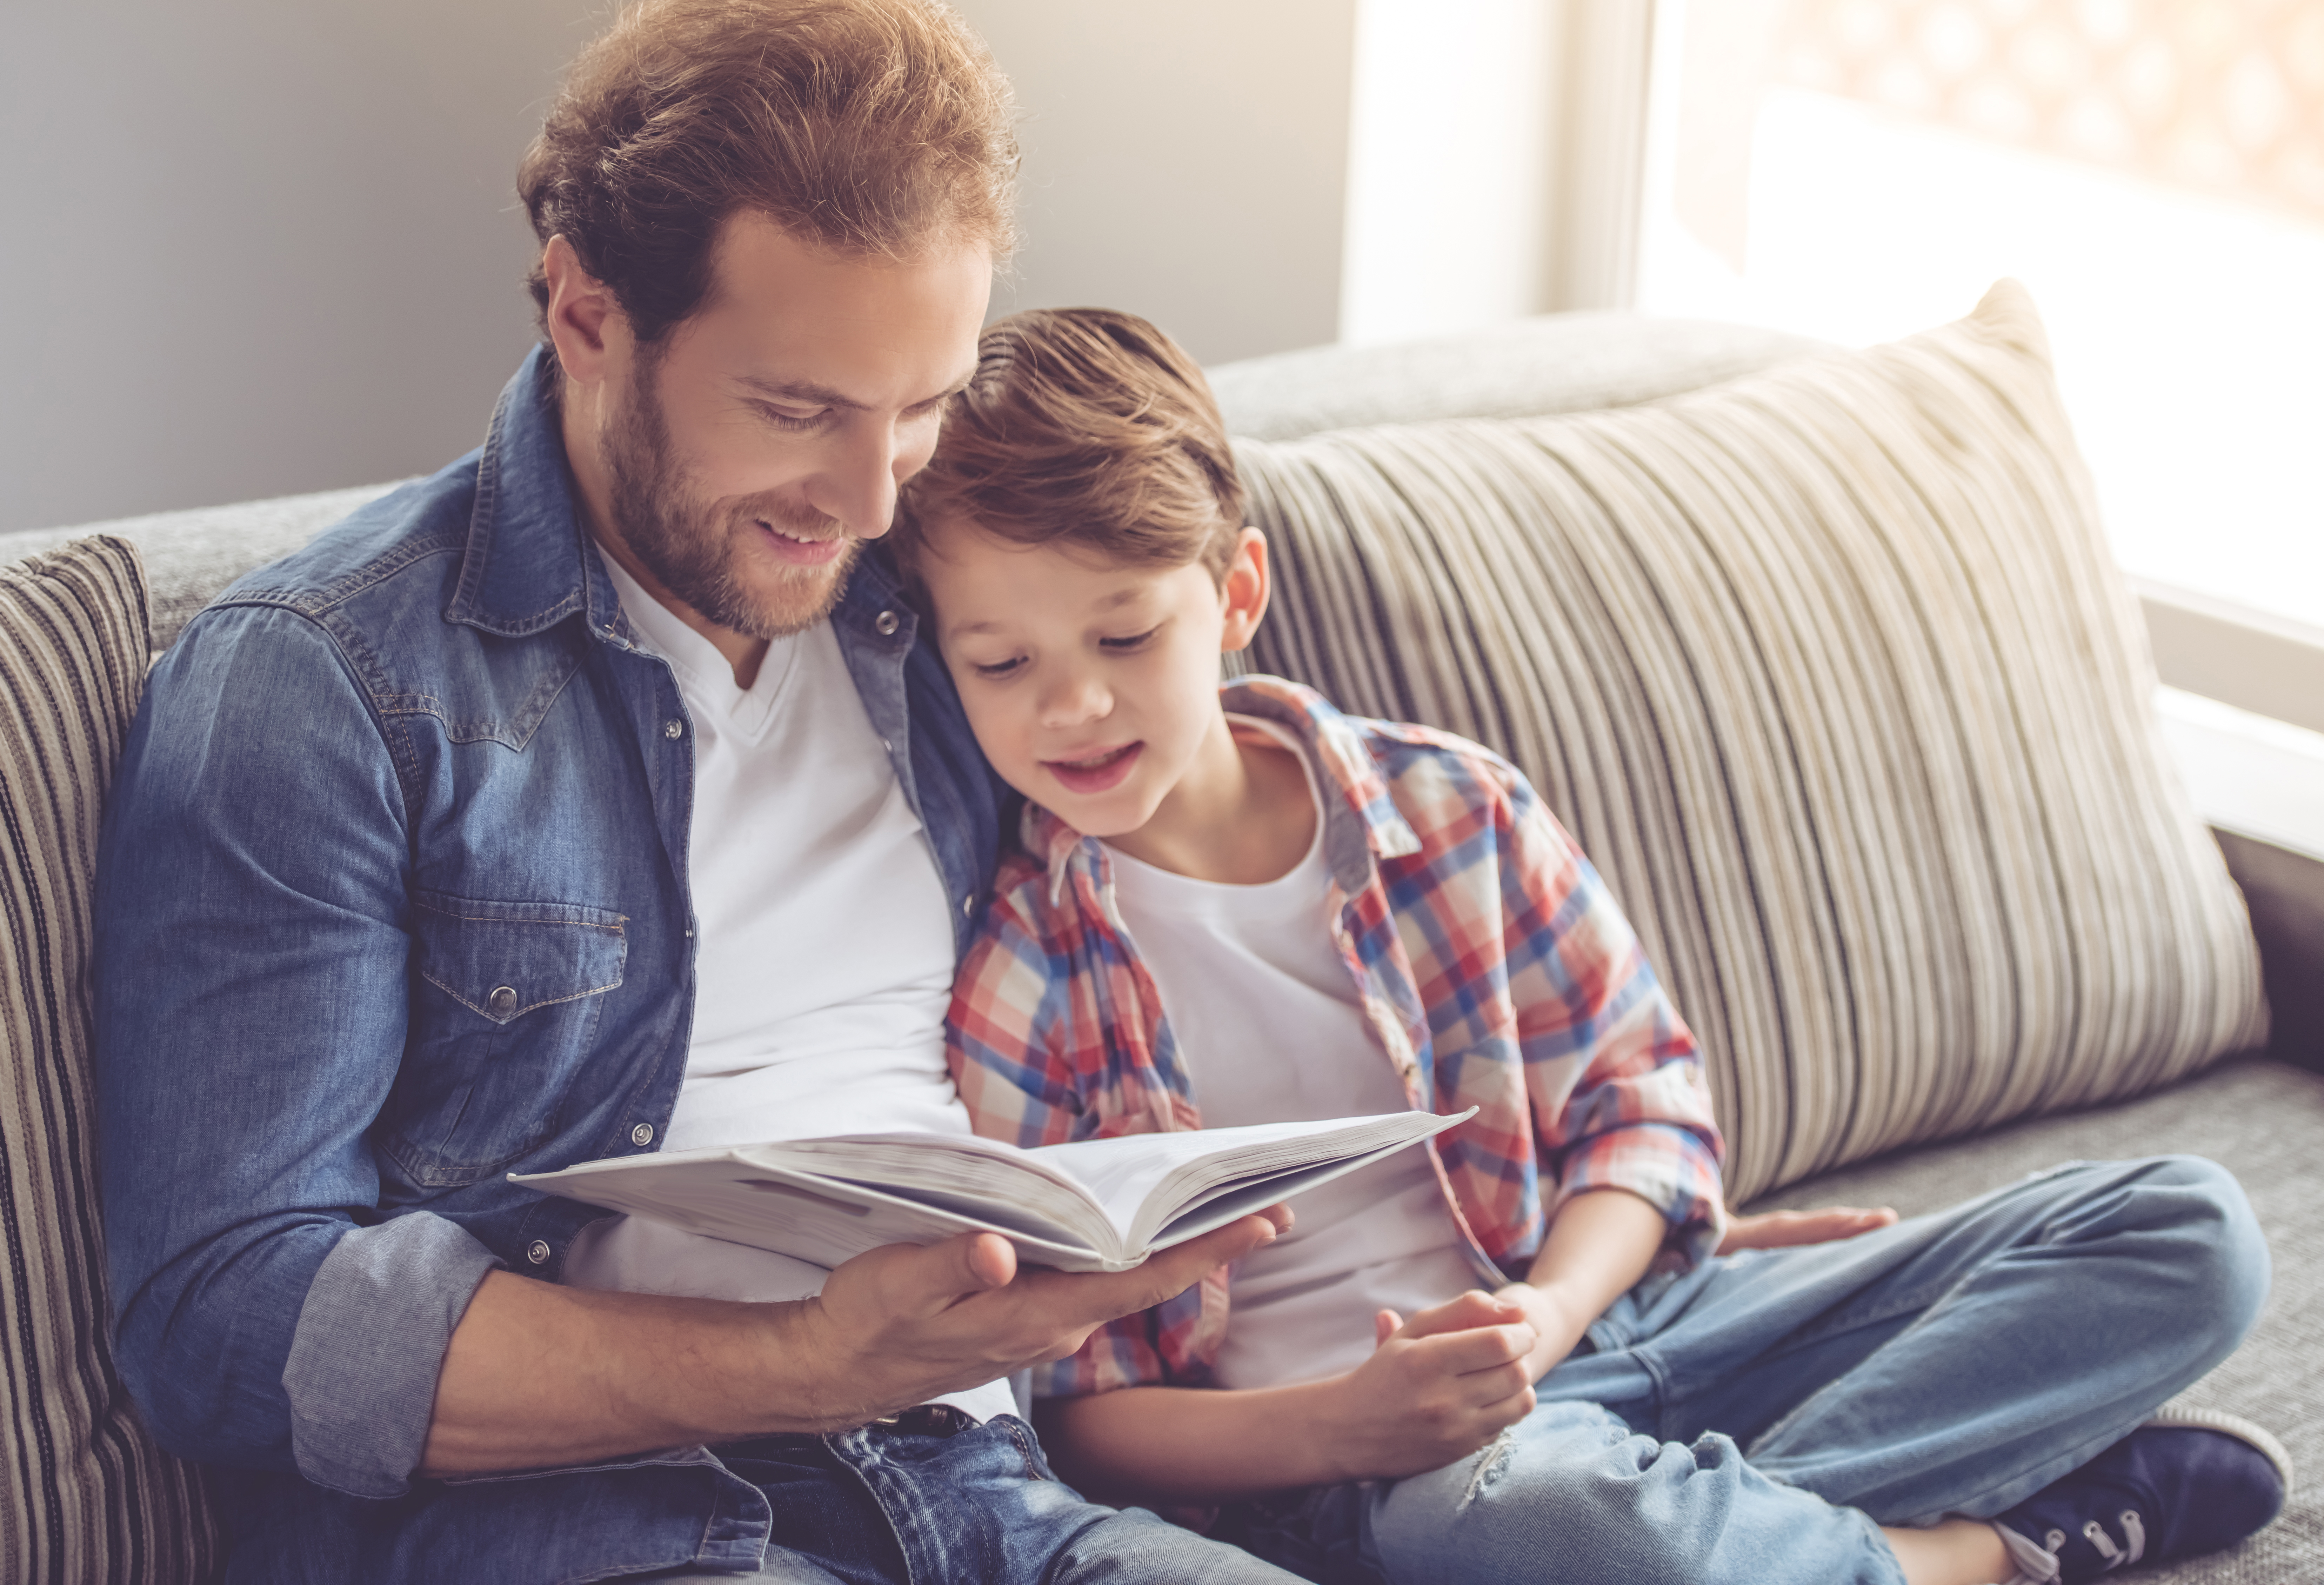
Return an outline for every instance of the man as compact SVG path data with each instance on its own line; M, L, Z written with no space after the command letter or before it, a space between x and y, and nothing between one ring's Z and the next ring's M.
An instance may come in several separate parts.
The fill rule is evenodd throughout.
M1050 1478L1001 1379L1257 1247L1277 1224L1255 1216L1114 1277L1019 1271L998 1238L876 1251L832 1272L657 1230L510 1185L506 1174L730 1139L914 1125L968 1131L943 1068L941 1022L958 946L984 903L998 843L997 796L936 659L865 546L887 529L897 484L927 458L945 399L971 373L994 258L1007 247L1013 154L1006 89L973 38L931 0L663 0L631 11L579 60L520 179L544 248L533 283L546 338L507 388L482 450L384 499L222 596L158 666L121 769L103 850L97 992L107 1222L122 1371L165 1444L222 1467L236 1580L567 1580L746 1573L786 1580L1286 1579L1153 1517L1086 1506Z

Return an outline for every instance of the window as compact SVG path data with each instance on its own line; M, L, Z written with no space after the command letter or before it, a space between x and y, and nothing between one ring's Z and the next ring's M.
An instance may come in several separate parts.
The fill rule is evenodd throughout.
M2015 275L2032 290L2047 322L2066 400L2121 564L2132 575L2324 627L2324 0L1657 0L1649 182L1641 236L1637 303L1646 312L1762 322L1850 345L1892 338L1964 314L1995 277Z

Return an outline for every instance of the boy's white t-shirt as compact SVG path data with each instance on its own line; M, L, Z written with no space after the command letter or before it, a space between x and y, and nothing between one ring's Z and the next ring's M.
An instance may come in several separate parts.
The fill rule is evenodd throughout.
M1408 1110L1402 1083L1366 1027L1356 989L1333 938L1319 801L1315 841L1290 873L1263 885L1225 885L1174 874L1109 848L1116 905L1138 954L1154 978L1206 1127L1323 1119ZM1375 1349L1373 1313L1385 1305L1407 1318L1478 1286L1462 1239L1425 1152L1410 1148L1297 1198L1293 1231L1250 1256L1231 1274L1230 1324L1213 1370L1222 1387L1261 1387L1310 1380L1354 1368ZM1266 732L1307 763L1296 742L1270 723L1234 715L1236 725Z
M607 558L606 566L630 621L674 672L691 718L696 770L687 863L696 928L696 1001L686 1075L661 1146L670 1150L904 1128L970 1135L973 1131L944 1060L944 1021L956 964L951 907L933 854L862 703L828 621L771 644L751 689L738 689L724 657ZM574 1242L566 1279L577 1286L760 1302L801 1298L819 1292L828 1273L821 1267L632 1217L595 1221ZM944 1398L982 1419L1014 1409L1006 1380Z

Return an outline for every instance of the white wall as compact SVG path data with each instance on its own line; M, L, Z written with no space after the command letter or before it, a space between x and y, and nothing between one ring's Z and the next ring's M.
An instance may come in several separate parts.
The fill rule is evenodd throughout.
M1023 113L1025 243L1013 276L996 291L996 309L1106 305L1152 318L1206 364L1332 341L1337 337L1354 0L955 0L1013 80Z
M0 365L0 531L383 479L435 467L479 441L493 395L531 339L530 303L521 290L530 235L512 198L512 174L563 62L593 29L597 0L17 0L0 20L0 127L12 157L0 170L0 295L9 330Z
M1358 0L1340 337L1354 344L1455 334L1552 309L1626 308L1631 299L1653 0Z

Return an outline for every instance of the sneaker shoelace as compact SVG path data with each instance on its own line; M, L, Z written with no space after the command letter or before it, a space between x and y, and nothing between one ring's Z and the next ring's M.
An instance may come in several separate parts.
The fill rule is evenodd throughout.
M2146 1545L2141 1516L2135 1509L2125 1509L2117 1516L2125 1538L2125 1544L2118 1547L2099 1521L2093 1519L2085 1524L2080 1534L2104 1561L2104 1572L2141 1561ZM2065 1531L2052 1528L2045 1540L2045 1548L2054 1554L2067 1539Z

